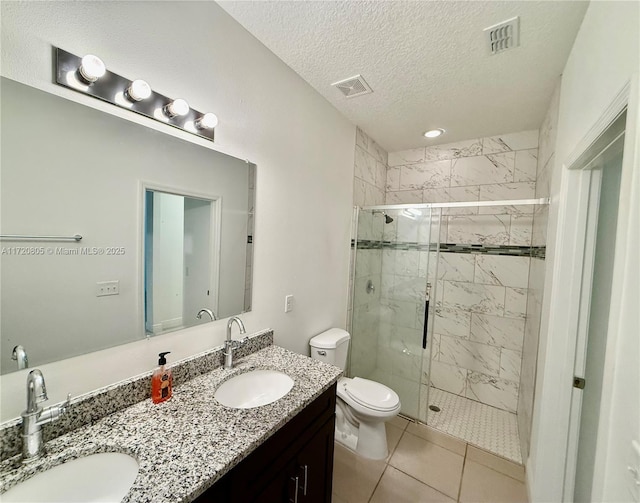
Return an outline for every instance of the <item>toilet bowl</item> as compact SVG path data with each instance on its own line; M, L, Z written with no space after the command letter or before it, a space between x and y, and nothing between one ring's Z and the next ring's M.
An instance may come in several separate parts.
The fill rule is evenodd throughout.
M393 390L382 384L374 381L357 377L351 378L344 377L339 379L337 389L335 439L361 456L371 459L385 459L388 453L385 427L384 423L398 414L401 404L398 396ZM334 328L320 334L311 339L310 344L312 358L324 361L345 369L350 337L347 331Z

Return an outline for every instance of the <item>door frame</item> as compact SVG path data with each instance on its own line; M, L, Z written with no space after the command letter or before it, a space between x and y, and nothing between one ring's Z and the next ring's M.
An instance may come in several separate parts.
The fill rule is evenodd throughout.
M638 151L638 141L635 137L638 112L638 76L634 75L606 107L594 125L565 159L560 159L560 192L551 202L557 204L558 220L556 231L556 246L547 269L545 282L548 286L548 320L542 319L542 327L548 326L547 344L539 350L534 416L538 424L536 435L536 453L534 463L530 468L529 494L545 494L550 501L566 501L566 497L573 494L579 421L576 425L576 408L581 397L576 397L573 386L574 366L578 352L585 349L588 324L588 310L583 302L591 297L590 271L595 249L595 226L598 220L588 217L598 210L601 177L599 173L576 166L577 161L625 108L627 109L627 134L624 148L621 199L627 195L630 188L624 188L625 176L630 178ZM613 365L611 361L615 354L617 338L614 333L607 341L607 357L603 379L604 384L596 456L596 473L606 457L607 446L602 441L602 431L607 432L608 418L603 416L611 401L606 395L613 382ZM614 265L609 334L619 321L619 299L615 296L624 282L623 271L625 254L629 253L624 235L629 219L623 214L618 221L616 235L621 238ZM596 488L602 485L603 474L595 473L594 478L594 496L598 494ZM569 478L566 473L572 469L574 473Z
M620 137L624 135L624 130L616 135L615 139L603 148L599 145L595 158L582 167L576 168L584 170L585 180L588 184L587 193L587 207L582 276L581 281L582 287L580 292L575 359L573 371L574 377L585 378L589 345L589 337L592 303L594 291L594 280L599 221L604 170L603 160L610 154L606 153ZM574 386L572 390L569 423L569 433L567 447L567 459L565 467L565 479L563 491L563 501L574 501L576 473L578 461L579 440L583 414L582 405L585 390ZM611 311L611 297L608 304ZM619 119L626 119L626 114ZM614 122L620 120L616 118ZM620 204L618 199L618 209Z

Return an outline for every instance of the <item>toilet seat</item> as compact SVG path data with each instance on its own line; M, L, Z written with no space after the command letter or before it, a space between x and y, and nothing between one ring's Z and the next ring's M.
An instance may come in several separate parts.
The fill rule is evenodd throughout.
M399 396L391 389L380 383L366 379L356 377L352 379L344 378L340 379L338 390L339 396L348 402L352 401L367 409L381 413L397 411L400 404Z

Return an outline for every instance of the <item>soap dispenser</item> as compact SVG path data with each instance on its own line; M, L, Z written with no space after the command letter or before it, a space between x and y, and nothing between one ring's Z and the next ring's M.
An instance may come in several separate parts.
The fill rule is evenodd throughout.
M165 368L166 362L165 355L171 352L163 352L158 354L160 358L158 362L159 366L154 372L152 376L151 395L153 403L161 403L172 397L172 374L171 370Z

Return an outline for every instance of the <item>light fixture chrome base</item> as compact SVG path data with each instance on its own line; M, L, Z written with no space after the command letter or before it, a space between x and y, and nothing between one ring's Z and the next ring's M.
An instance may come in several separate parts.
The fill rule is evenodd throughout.
M186 115L169 118L163 112L164 107L174 100L152 90L151 96L145 100L137 101L132 101L125 95L133 79L128 79L107 70L104 75L90 85L79 77L78 72L82 58L54 46L55 74L55 82L60 85L74 90L147 117L207 139L214 141L215 129L197 129L196 122L204 114L191 108Z

